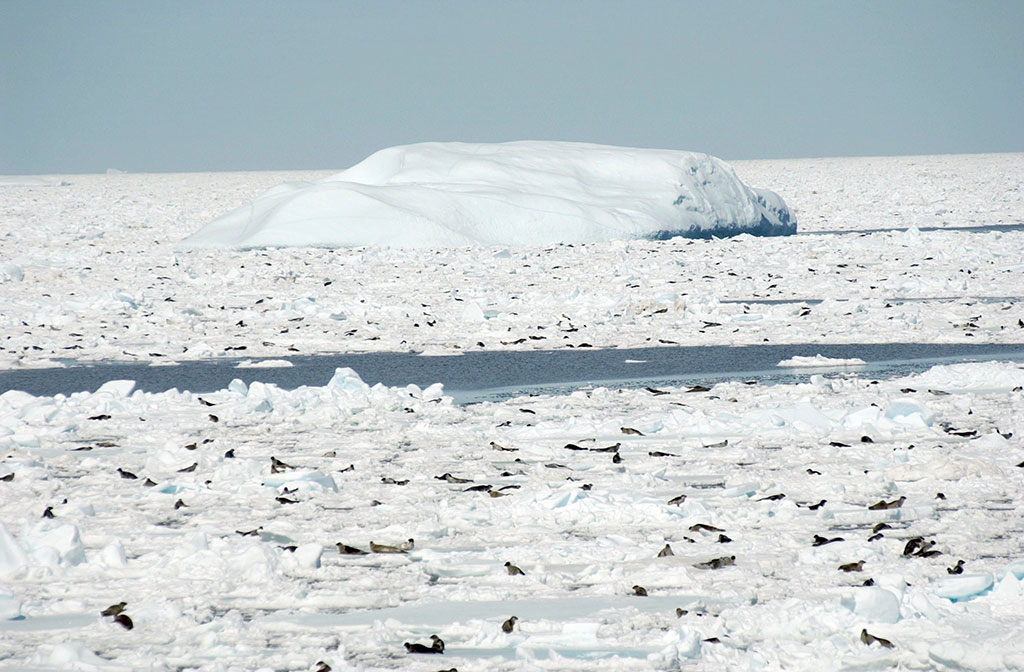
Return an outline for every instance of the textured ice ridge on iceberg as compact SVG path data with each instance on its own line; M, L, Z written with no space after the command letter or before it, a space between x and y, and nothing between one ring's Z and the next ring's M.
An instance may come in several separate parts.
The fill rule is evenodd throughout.
M179 243L182 249L245 249L267 247L343 247L373 245L397 247L447 247L481 245L538 245L630 239L725 236L746 233L758 235L788 235L796 232L796 223L781 197L773 192L744 185L727 164L710 155L680 151L626 148L582 143L525 141L494 144L458 143L425 143L382 149L351 168L319 182L286 183L270 189L254 201L215 220Z

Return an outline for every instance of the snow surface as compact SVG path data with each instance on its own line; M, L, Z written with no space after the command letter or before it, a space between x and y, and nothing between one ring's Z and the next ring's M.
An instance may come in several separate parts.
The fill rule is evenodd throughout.
M801 221L801 232L793 236L699 240L627 241L573 245L410 250L374 248L175 252L180 237L282 181L314 181L327 173L253 173L66 176L69 187L0 187L0 334L0 368L53 366L61 359L165 362L218 358L281 359L294 355L344 351L413 351L448 355L476 349L538 349L708 344L895 342L1023 342L1024 230L991 231L918 230L857 233L863 229L1024 223L1024 154L794 160L733 163L746 182L776 185ZM846 230L854 232L820 235L808 232Z
M800 368L828 368L833 367L846 368L863 366L867 363L863 360L858 358L829 358L819 354L814 356L797 356L780 361L777 366L781 367Z
M18 186L37 187L68 186L69 182L58 177L46 176L16 175L0 175L0 187Z
M1024 369L996 362L938 367L906 379L881 381L844 371L790 385L723 383L708 391L596 389L457 407L440 387L371 388L345 370L294 391L237 383L213 394L137 392L132 381L111 381L96 392L44 397L0 390L0 670L315 670L323 660L336 670L458 670L1024 669ZM654 345L859 342L1024 342L1024 231L952 229L1024 222L1024 154L736 162L744 181L777 187L802 223L796 236L404 250L372 248L176 252L180 238L280 182L323 180L325 173L65 176L66 186L19 184L0 187L0 367L43 367L64 359L145 361L156 364L215 357L246 366L277 366L295 353L408 350L452 356L467 350ZM412 536L415 549L405 554L341 555L335 545L399 544ZM436 632L448 643L445 656L408 656L403 641L427 642ZM135 627L129 632L98 612L123 600ZM904 555L914 536L942 555ZM695 565L732 555L736 562L710 570ZM895 645L863 644L862 629ZM512 614L520 618L511 634L499 627ZM505 561L521 566L526 576L508 576ZM862 571L840 572L839 565L861 561ZM504 496L466 490L484 484Z
M797 225L782 199L772 191L746 187L725 162L705 154L666 150L637 149L579 143L534 141L491 144L469 143L426 143L382 149L349 169L318 182L289 182L274 187L250 203L218 218L182 241L181 249L243 249L273 247L329 247L382 246L406 248L581 243L640 238L661 239L677 236L704 237L751 233L781 235L794 233Z
M22 670L313 670L321 660L336 670L499 670L943 669L1002 670L1024 667L1024 467L1024 367L994 363L937 367L922 375L881 382L851 376L776 387L724 382L707 391L604 389L456 407L439 389L367 387L351 370L339 370L325 386L289 390L239 382L212 394L137 392L130 381L111 382L98 392L39 398L13 391L0 395L0 478L0 537L0 637L4 642L0 668ZM395 544L414 538L408 554L342 555L337 542L368 550L370 542ZM447 643L443 658L408 656L402 642L425 642L435 632ZM123 600L135 627L129 632L99 612ZM941 555L908 557L905 545L918 536ZM861 629L893 642L891 650L861 642ZM984 390L958 389L956 381L973 376L988 381ZM736 562L716 570L697 566L730 555ZM512 614L520 618L511 634L499 627ZM840 572L839 565L861 561L862 571ZM508 576L507 560L524 570L526 576ZM905 497L900 508L870 508ZM964 559L962 575L946 572ZM667 543L674 555L657 557Z

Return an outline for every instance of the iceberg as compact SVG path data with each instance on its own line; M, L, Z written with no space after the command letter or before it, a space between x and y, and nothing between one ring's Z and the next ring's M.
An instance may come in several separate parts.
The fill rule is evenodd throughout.
M710 155L672 150L640 149L567 142L522 141L496 144L466 143L423 143L382 149L347 170L317 182L292 182L275 186L250 203L212 221L179 243L179 249L247 249L271 247L338 247L383 246L405 248L559 244L638 239L660 240L678 236L705 238L742 234L788 235L796 232L796 221L778 193L746 186L726 163Z

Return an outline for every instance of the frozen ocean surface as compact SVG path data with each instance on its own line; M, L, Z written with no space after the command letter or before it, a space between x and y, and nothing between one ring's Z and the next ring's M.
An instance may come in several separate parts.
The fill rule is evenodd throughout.
M471 247L415 250L371 248L175 251L181 238L282 182L315 181L331 176L328 172L53 176L66 186L0 186L0 201L9 223L0 240L0 368L48 367L65 360L169 363L199 359L273 359L343 352L420 352L438 354L493 350L801 343L899 342L1024 343L1020 276L1024 271L1024 232L1014 225L995 230L962 228L1024 223L1024 154L733 162L744 182L775 186L801 222L801 233L792 236L620 241L574 245ZM821 231L848 231L820 237Z
M1018 360L943 363L881 379L863 353L826 349L850 343L1012 347L1024 344L1024 154L734 162L744 183L772 186L801 221L798 235L449 248L176 250L179 240L282 182L318 182L330 172L59 176L0 184L0 368L16 374L113 362L159 368L226 367L232 379L203 391L143 390L132 380L110 381L88 392L0 391L0 670L414 670L724 670L1024 669L1024 373ZM608 383L460 405L440 380L375 382L340 363L290 390L269 381L310 357L364 355L451 359L565 351L581 362L592 352L617 348L622 369L655 367L678 346L805 346L766 361L779 383L683 379L635 388ZM447 643L444 655L408 654L404 642L429 645L433 634ZM123 602L123 619L100 613Z
M4 452L0 480L3 666L27 671L91 665L91 669L316 669L322 660L333 668L437 670L438 661L407 655L402 644L438 634L447 644L443 665L467 669L716 669L754 666L837 670L900 666L1014 670L1024 661L1022 512L1024 404L1021 364L992 362L934 367L922 374L886 381L850 376L768 387L736 381L707 387L604 388L457 407L439 386L369 387L350 369L339 369L326 385L285 390L256 381L205 394L136 391L131 381L111 382L96 392L39 397L13 391L0 394ZM133 627L129 630L99 612L122 602ZM397 545L414 539L406 552L368 553L375 543ZM861 630L894 643L892 649L861 641ZM500 625L513 614L520 619L507 634ZM524 575L509 575L505 562L518 566Z

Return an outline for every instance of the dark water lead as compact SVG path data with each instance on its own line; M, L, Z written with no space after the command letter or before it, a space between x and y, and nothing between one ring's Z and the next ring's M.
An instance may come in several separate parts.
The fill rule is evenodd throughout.
M908 303L955 302L964 305L1002 303L1015 303L1024 300L1023 296L949 296L927 297L905 297L897 296L883 297L865 298L859 297L834 299L838 302L884 301L897 305ZM805 304L809 306L819 305L826 300L819 298L800 298L778 299L755 297L747 299L721 299L719 303L726 304L781 305L796 304Z
M981 233L1008 232L1024 230L1024 221L1015 223L1006 223L979 225L941 226L922 226L916 228L922 232L939 232L943 231L958 232ZM859 234L870 234L886 232L908 232L910 227L888 227L884 228L827 230L798 230L798 235L836 235Z
M352 368L369 384L382 383L389 386L444 384L445 391L461 403L503 399L522 394L561 393L588 386L639 387L649 385L679 385L728 380L757 380L768 383L804 380L812 374L848 370L831 367L785 369L776 364L791 357L821 355L829 358L862 359L867 365L851 369L877 379L918 372L940 363L998 360L1024 361L1024 344L944 344L892 343L888 344L816 344L666 347L619 349L571 349L552 351L479 351L450 356L424 356L413 353L367 353L293 357L289 368L236 368L241 359L187 362L165 367L130 363L79 365L62 368L0 371L0 392L16 389L40 396L95 390L106 381L124 379L137 381L137 389L155 393L173 388L201 393L224 389L234 379L271 383L285 389L325 385L339 366Z

